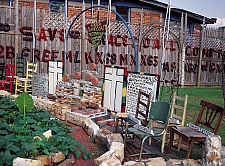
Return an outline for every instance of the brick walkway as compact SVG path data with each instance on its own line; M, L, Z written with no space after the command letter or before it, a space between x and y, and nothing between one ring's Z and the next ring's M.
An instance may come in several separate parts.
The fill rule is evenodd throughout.
M75 164L72 166L95 166L94 161L94 159L98 158L101 155L107 151L107 149L99 149L97 145L93 141L85 132L82 127L77 126L70 124L74 129L72 133L73 137L86 147L90 152L94 154L92 159L84 160L82 159L84 158L76 158ZM135 148L135 147L128 144L127 150L128 149L130 150L126 151L129 153L127 154L132 154L137 153L139 152L139 148ZM129 161L132 160L136 160L139 158L137 157L125 157L123 162ZM146 155L148 156L143 155L143 159L145 159L149 158L149 155Z
M72 166L95 166L94 161L94 160L103 154L107 151L108 151L106 147L102 148L99 148L97 144L95 144L93 140L88 136L90 135L86 134L82 127L77 126L72 124L70 124L73 129L74 129L72 133L73 137L86 147L93 155L93 158L91 159L85 160L82 158L76 158L75 164ZM170 158L177 159L181 159L185 157L187 151L183 152L182 149L179 153L176 148L172 147L171 152L171 153L167 155L160 153L160 149L161 145L160 141L154 140L153 138L152 142L153 141L151 146L148 146L146 142L143 148L147 151L155 155L143 155L143 159L146 159L150 157L158 157L160 156L167 160ZM139 153L139 148L135 148L135 147L128 144L126 154L130 154ZM136 160L139 158L135 157L125 157L123 162L124 162L132 160ZM199 155L199 154L195 152L191 155ZM134 144L137 144L136 147L139 147L139 143L137 142ZM166 146L165 150L166 152L166 148L167 148Z
M74 129L72 133L73 137L86 147L86 149L90 151L90 154L91 152L93 156L92 159L85 160L82 158L76 158L75 164L72 166L95 166L94 161L94 159L98 158L101 155L106 152L103 148L99 147L98 146L98 145L93 142L92 138L90 138L88 134L86 134L82 127L77 126L70 124L73 129Z

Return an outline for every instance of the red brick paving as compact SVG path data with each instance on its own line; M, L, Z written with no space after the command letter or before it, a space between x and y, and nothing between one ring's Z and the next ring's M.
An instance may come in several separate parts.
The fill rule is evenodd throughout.
M98 145L93 142L92 138L90 138L88 134L84 131L82 127L77 126L70 124L73 129L74 129L72 133L73 137L86 147L87 151L88 150L93 154L92 159L85 160L82 158L76 158L75 164L72 166L95 166L94 161L94 159L98 158L101 155L107 151L99 148Z
M68 124L74 129L72 133L73 137L86 147L90 152L94 154L92 159L85 160L82 158L76 158L75 164L72 166L95 166L94 161L94 159L98 158L100 156L108 150L106 149L99 149L97 144L94 143L92 139L93 138L90 138L88 134L86 134L82 127L77 126L70 123ZM151 156L147 155L142 155L143 159L147 159L147 158L160 156L166 159L167 160L170 158L178 159L182 159L184 156L176 151L178 150L176 149L174 147L169 155L161 154L160 152L161 142L153 139L152 141L154 141L151 146L145 145L145 148L149 151L156 155ZM139 148L135 148L134 146L127 144L127 147L126 154L130 154L139 153ZM126 155L123 161L124 162L133 160L137 160L139 158L127 157Z
M91 137L86 133L82 127L74 125L70 123L68 124L74 129L72 133L73 137L86 147L86 149L90 151L90 153L92 153L94 154L92 158L92 159L85 160L82 158L76 158L75 164L72 166L95 166L94 161L94 159L98 158L100 156L108 150L106 149L99 149L97 144L95 144ZM139 148L135 148L134 146L127 144L127 149L126 153L129 154L139 153ZM134 160L137 160L138 158L138 156L134 157L130 157L126 156L123 162ZM147 155L143 155L142 158L145 159L149 158L151 156ZM159 145L158 148L160 147Z

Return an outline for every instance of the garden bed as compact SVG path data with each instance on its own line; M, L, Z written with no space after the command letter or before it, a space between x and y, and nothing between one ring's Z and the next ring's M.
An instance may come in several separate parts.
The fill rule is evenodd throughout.
M55 117L50 115L46 110L35 107L33 107L33 101L30 95L21 93L21 96L18 96L16 100L4 96L0 96L0 136L1 142L0 146L1 150L0 157L0 165L13 165L12 162L16 157L35 159L37 156L44 155L52 155L49 153L56 153L61 152L66 156L69 152L73 152L77 158L81 157L85 160L92 158L92 154L86 149L84 145L77 140L72 137L70 127L69 125L62 122ZM47 136L42 134L49 130L51 134Z

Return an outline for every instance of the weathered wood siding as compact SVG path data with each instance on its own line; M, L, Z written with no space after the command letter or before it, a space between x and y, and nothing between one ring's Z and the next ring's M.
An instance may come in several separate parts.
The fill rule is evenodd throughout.
M0 7L0 23L9 23L11 30L8 32L0 31L0 62L4 61L7 63L15 63L15 57L11 57L16 50L7 51L7 48L15 47L15 36L18 35L18 54L21 55L23 48L29 48L28 56L25 57L25 61L38 63L38 71L41 73L47 73L48 63L42 60L50 60L54 52L59 51L55 55L58 57L53 60L63 60L65 47L64 42L60 40L60 29L65 28L65 22L63 14L51 14L47 11L37 9L35 41L35 49L40 51L40 62L33 54L33 41L23 41L24 36L20 32L15 34L15 9L11 7L8 8ZM175 23L171 23L168 40L165 44L167 48L165 52L165 64L169 64L163 72L161 63L163 52L162 46L163 26L163 21L149 24L142 24L128 23L135 41L139 53L143 58L139 55L138 69L142 72L154 74L162 74L161 78L168 80L177 79L181 74L181 62L182 48L180 43L181 39L180 24ZM65 72L71 74L81 70L81 63L76 63L80 61L86 61L84 68L88 69L88 64L91 60L87 55L92 58L93 62L97 64L97 70L102 76L105 64L120 66L126 66L131 71L135 71L135 65L131 59L135 54L130 35L127 29L123 23L119 21L111 20L108 29L108 39L111 33L113 37L113 44L105 44L101 43L98 48L98 53L95 52L93 46L88 40L88 35L85 31L85 41L86 43L85 54L82 50L81 44L82 42L81 36L82 32L82 14L74 23L72 29L80 31L80 36L77 40L69 37L66 46L66 51L71 51L72 61L68 58L65 62L66 67ZM200 51L204 52L201 69L201 85L221 85L222 77L222 71L220 71L220 66L222 69L222 57L216 52L211 53L211 49L219 51L225 51L225 29L219 29L207 28L204 35L203 48L205 50L200 50L201 35L186 34L186 39L185 80L185 85L196 85ZM18 27L33 27L33 8L19 7L19 18ZM55 27L57 30L54 40L50 40L48 29L49 27L53 31ZM86 18L84 23L87 24L97 20L96 19ZM47 40L44 40L40 28L44 28ZM127 35L127 46L123 46L123 37ZM75 17L69 17L67 28L68 28ZM162 14L155 14L154 17L162 17ZM100 12L106 12L105 9L101 9ZM159 45L156 44L157 39L159 39ZM118 46L115 45L115 40L117 40ZM33 32L33 30L27 30L27 32ZM111 13L113 19L115 14ZM116 39L117 34L121 36ZM104 21L100 17L100 21ZM41 36L41 40L37 39ZM105 57L105 62L103 57ZM125 60L120 59L125 58Z

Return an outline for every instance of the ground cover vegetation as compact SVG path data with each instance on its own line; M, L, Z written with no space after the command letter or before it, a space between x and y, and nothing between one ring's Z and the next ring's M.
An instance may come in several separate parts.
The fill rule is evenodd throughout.
M51 116L46 110L38 108L33 105L33 101L31 97L27 93L23 92L21 97L19 96L16 101L8 97L0 96L0 165L12 165L12 160L17 157L20 157L33 159L40 155L50 155L51 152L57 153L59 151L66 155L70 152L68 151L74 152L76 157L83 157L83 159L93 158L92 157L91 153L78 141L73 138L71 134L71 128L66 124L62 122L55 117ZM53 131L51 137L47 138L42 134L49 130Z

